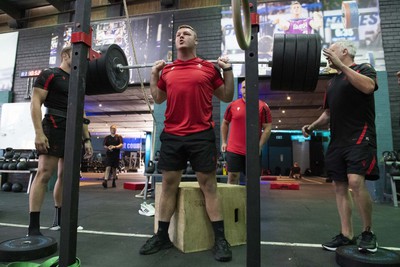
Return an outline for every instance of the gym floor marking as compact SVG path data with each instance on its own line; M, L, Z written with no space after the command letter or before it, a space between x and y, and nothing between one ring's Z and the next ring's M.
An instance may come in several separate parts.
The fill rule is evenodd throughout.
M109 232L101 231L83 230L79 230L76 232L81 233L89 234L104 235L117 236L130 237L149 238L153 235L139 234L127 233ZM270 246L277 246L298 247L319 248L321 248L321 244L298 243L284 242L275 242L261 241L260 243L261 245ZM0 226L12 227L27 228L28 228L28 225L15 224L7 223L0 223ZM381 247L389 250L396 251L400 251L400 248L396 247ZM41 229L45 229L44 230L48 229L48 227L41 227Z

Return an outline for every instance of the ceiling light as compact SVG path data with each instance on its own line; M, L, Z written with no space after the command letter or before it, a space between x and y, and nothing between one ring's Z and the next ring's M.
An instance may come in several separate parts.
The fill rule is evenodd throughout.
M278 122L281 123L281 120L279 118Z
M276 130L278 127L279 126L275 126Z
M285 113L285 110L282 110L282 113Z
M289 102L291 99L291 98L288 94L287 99Z
M97 105L100 107L102 107L102 104L100 103Z

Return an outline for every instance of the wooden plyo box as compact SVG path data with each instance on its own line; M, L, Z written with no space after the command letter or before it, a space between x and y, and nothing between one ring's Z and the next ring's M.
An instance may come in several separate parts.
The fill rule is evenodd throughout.
M171 240L178 249L185 253L193 252L211 249L214 244L214 234L211 223L206 211L204 197L197 182L181 182L179 188L178 192L176 209L171 221L169 229L169 235ZM225 233L226 238L232 246L246 244L246 188L243 186L218 183L218 192L221 202L224 221ZM157 182L155 196L155 216L154 231L157 232L158 226L158 214L160 197L162 184Z

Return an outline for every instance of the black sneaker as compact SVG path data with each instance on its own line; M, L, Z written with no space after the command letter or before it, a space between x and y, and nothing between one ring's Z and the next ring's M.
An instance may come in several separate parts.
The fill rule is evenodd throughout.
M358 249L361 252L368 252L375 253L377 250L377 245L378 247L376 236L373 232L369 231L363 231L361 235L361 239L359 244Z
M165 238L160 237L160 236L156 234L146 241L146 242L140 249L139 253L143 255L147 255L156 253L161 250L164 249L168 249L172 247L173 245L168 236Z
M356 238L350 239L346 237L341 233L340 234L332 238L332 241L322 244L322 247L327 250L332 251L336 251L337 248L343 246L352 245L356 245Z
M107 182L105 179L102 183L103 187L106 188L107 188Z
M212 253L214 254L214 258L218 261L226 262L232 260L232 254L231 250L230 245L227 241L227 240L223 238L216 239L214 245L212 249Z

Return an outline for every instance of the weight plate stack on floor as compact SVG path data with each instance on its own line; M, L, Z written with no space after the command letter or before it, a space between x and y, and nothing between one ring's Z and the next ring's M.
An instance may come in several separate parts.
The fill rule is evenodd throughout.
M393 251L387 250L389 249L378 248L377 252L373 253L362 253L358 251L358 247L354 246L344 246L336 249L336 262L339 266L346 267L400 267L400 255Z
M0 243L0 261L3 262L19 261L32 260L46 257L56 252L58 247L55 239L51 237L41 236L28 236L20 238L8 240Z

